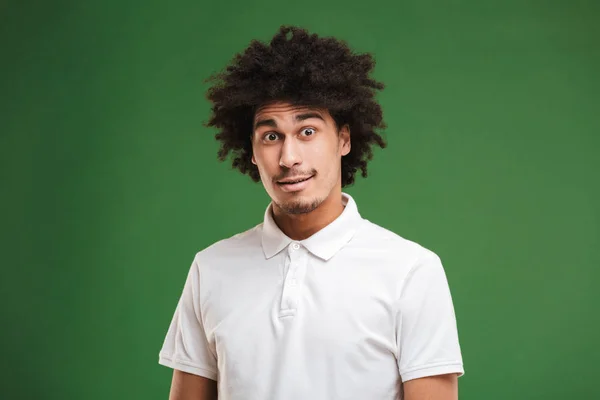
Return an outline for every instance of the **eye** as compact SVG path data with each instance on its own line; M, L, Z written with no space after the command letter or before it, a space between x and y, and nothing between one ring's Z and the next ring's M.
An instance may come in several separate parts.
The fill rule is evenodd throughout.
M315 129L311 128L304 128L301 132L302 135L305 136L310 136L314 135L315 131Z
M263 139L266 141L274 141L278 139L279 137L278 133L270 132L263 136Z

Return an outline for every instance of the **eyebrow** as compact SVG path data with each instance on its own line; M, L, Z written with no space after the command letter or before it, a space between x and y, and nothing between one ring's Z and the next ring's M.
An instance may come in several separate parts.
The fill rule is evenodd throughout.
M300 114L295 116L295 121L300 122L309 119L314 118L319 119L325 122L325 121L321 114L314 112L308 112ZM273 119L260 119L255 122L254 127L255 130L263 126L267 126L277 128L277 122Z

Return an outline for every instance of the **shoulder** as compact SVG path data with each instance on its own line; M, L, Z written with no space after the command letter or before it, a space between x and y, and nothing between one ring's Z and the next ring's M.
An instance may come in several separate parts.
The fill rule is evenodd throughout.
M434 293L440 298L448 294L448 284L445 270L442 261L436 252L422 244L404 237L390 230L366 220L363 228L360 233L362 245L366 252L383 264L389 266L393 273L391 279L397 283L396 290L396 299L404 294L407 299L417 298L424 293Z
M424 244L408 238L379 225L364 218L362 228L358 233L358 239L362 242L376 248L386 248L407 256L418 256L419 258L438 257L435 252Z
M423 244L410 239L390 230L368 220L364 219L361 227L353 240L353 244L370 253L377 252L383 256L387 255L389 257L405 266L410 267L427 261L436 263L441 260L435 251Z
M242 255L261 249L261 242L262 222L251 228L220 240L197 252L195 256L196 261L201 260L213 260L231 256Z

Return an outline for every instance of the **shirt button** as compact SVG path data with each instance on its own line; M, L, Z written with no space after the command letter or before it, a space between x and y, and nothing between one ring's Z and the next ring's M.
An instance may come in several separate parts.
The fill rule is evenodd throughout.
M297 243L293 243L292 247L294 250L298 250L300 247L301 246Z

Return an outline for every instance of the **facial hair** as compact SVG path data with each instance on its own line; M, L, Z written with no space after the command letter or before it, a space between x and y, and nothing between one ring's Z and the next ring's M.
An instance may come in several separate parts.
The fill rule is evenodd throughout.
M304 214L309 213L316 209L324 200L322 199L316 199L311 202L292 201L285 203L275 203L279 208L287 214L297 215L300 214Z

